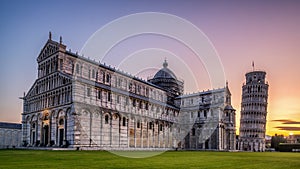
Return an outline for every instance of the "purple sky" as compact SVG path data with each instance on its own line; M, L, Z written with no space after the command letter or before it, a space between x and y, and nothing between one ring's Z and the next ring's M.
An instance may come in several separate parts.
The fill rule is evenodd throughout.
M269 92L268 121L267 134L281 133L285 134L294 133L300 134L300 92L299 88L300 80L300 1L222 1L218 2L202 1L137 1L133 0L128 2L122 1L103 2L97 1L32 1L2 0L0 5L1 35L0 56L1 60L0 73L0 121L21 122L22 101L17 98L30 88L36 78L37 70L36 58L48 37L48 31L52 31L53 39L59 40L59 35L63 36L63 41L71 51L80 51L84 44L93 33L106 24L120 17L140 12L161 12L179 16L193 23L206 34L215 47L221 59L232 94L233 105L237 110L237 121L240 117L241 87L244 81L244 74L251 70L251 62L255 60L255 67L266 71L270 87ZM199 91L207 89L205 73L201 80L205 81L199 85ZM169 46L162 43L162 48L172 51L172 45L179 45L171 42ZM181 73L169 63L170 68L177 74ZM186 87L186 91L194 91L193 87ZM162 60L157 60L156 67L161 65ZM150 46L152 41L146 39L145 43ZM291 120L295 122L286 124L284 120ZM136 41L144 39L135 38Z

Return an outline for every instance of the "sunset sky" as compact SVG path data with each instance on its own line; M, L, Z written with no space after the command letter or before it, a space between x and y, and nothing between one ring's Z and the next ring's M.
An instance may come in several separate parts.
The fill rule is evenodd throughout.
M300 1L281 1L277 0L253 1L218 1L214 2L206 1L143 1L139 0L103 2L99 1L37 1L1 0L0 5L0 19L1 23L0 32L1 37L0 54L0 121L21 123L22 101L18 97L22 96L23 92L27 92L37 77L37 65L36 58L48 38L48 32L52 31L53 39L59 41L59 36L63 36L63 42L70 50L80 52L91 36L102 27L118 18L132 14L144 12L155 12L171 14L187 20L199 28L208 38L217 52L224 69L225 78L228 82L232 95L232 103L237 115L237 132L239 127L241 96L242 86L245 81L245 73L252 70L251 64L254 60L256 69L266 71L269 85L269 93L267 123L267 135L282 134L300 134ZM167 59L169 63L169 68L173 70L177 76L185 81L185 92L190 92L210 89L209 76L203 62L199 64L194 62L193 53L185 48L181 43L171 38L157 35L141 35L139 36L131 37L117 44L104 60L107 63L120 68L132 74L144 76L149 76L162 65L163 59ZM146 62L152 69L136 72L138 70L130 69L132 65L143 65L144 63L137 60L132 57L144 57L151 58L151 62ZM188 84L191 80L184 74L191 71L195 74L193 83ZM120 64L120 55L127 59ZM183 70L180 63L184 62L187 68ZM97 56L91 56L98 60L102 60Z

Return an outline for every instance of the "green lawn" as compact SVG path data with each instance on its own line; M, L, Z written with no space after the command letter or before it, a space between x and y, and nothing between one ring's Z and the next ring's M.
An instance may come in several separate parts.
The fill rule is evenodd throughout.
M159 155L147 158L131 158L121 157L105 151L51 151L29 150L0 150L0 168L59 168L73 168L71 169L80 168L223 168L221 169L230 168L257 168L261 169L266 168L266 169L275 168L281 169L285 168L287 169L300 168L300 153L290 153L268 152L261 153L257 152L256 153L246 152L210 152L188 151L172 151L163 153Z

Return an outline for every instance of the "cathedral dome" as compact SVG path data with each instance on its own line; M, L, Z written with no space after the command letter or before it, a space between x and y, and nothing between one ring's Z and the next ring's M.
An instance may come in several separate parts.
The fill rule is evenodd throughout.
M155 74L153 78L148 80L150 82L162 88L168 92L170 96L171 99L171 97L173 98L178 96L182 94L183 92L183 81L177 79L176 75L168 68L168 64L166 60L165 60L163 64L163 68L161 69Z
M163 64L163 68L161 69L155 74L153 79L157 79L161 78L166 79L173 79L177 80L176 76L168 67L167 69L168 64L165 59L165 62Z

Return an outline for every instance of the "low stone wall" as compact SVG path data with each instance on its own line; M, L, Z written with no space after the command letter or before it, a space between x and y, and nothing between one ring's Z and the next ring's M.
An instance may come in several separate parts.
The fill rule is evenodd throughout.
M0 128L0 149L16 148L21 146L21 130L17 129L14 129Z

